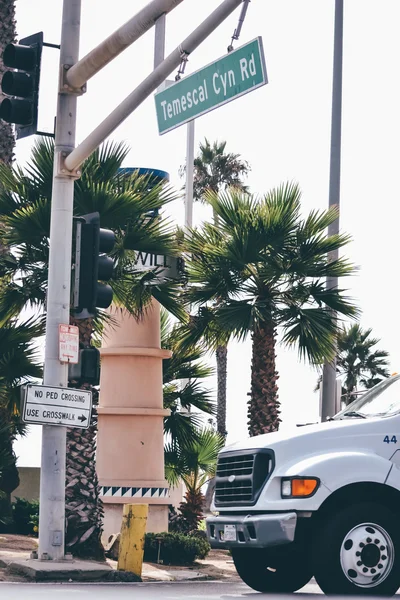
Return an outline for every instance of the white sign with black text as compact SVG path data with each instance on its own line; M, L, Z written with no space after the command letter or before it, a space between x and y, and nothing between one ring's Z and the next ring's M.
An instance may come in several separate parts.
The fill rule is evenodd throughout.
M27 384L25 392L25 399L22 419L25 423L47 425L56 425L70 427L76 427L84 429L89 427L91 418L92 402L92 393L89 391L70 388L61 388L41 385Z

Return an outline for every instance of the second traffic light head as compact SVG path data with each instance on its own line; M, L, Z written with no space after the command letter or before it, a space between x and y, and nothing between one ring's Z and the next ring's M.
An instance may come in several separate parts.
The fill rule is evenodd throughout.
M115 244L115 234L110 230L100 229L100 213L92 213L76 219L76 225L74 265L75 271L73 297L73 307L77 315L85 318L94 314L97 308L107 308L111 304L113 296L112 287L102 282L109 281L112 277L114 265L113 259L105 254L111 252Z
M96 263L97 273L95 283L95 306L99 308L107 308L111 305L113 296L112 288L110 286L103 283L99 283L98 280L103 281L107 281L112 278L114 267L114 261L106 254L113 250L115 243L115 235L112 230L100 229L100 220L98 220L98 228L96 223L95 229L96 245L96 251L95 258L97 258Z
M85 383L93 385L98 385L100 381L100 353L98 349L93 347L80 349L79 356L79 362L76 364L68 364L68 379L70 383L74 381L80 384Z

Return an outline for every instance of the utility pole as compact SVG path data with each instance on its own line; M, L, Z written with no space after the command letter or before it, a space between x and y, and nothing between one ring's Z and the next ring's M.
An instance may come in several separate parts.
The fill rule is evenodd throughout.
M343 0L335 0L335 18L334 41L332 106L331 127L330 172L329 195L329 207L340 206L340 182L341 160L341 137L342 115L342 76L343 54ZM322 385L322 421L326 421L329 416L333 416L337 412L336 399L336 356L332 363L324 363ZM339 234L339 217L328 228L328 236ZM326 284L327 289L338 288L338 277L328 277ZM333 261L338 259L340 253L336 250L328 253L328 260Z
M193 190L194 168L194 155L195 133L195 120L191 120L187 124L186 128L187 132L186 155L186 169L185 192L184 217L184 230L186 235L193 226ZM183 389L191 382L190 378L181 381L181 385ZM190 415L190 406L188 410L180 409ZM190 304L188 310L190 314L191 309Z
M193 181L194 145L195 141L194 137L195 123L194 120L187 124L186 166L185 197L185 210L184 225L185 229L191 228L193 224ZM165 57L166 18L166 14L162 14L155 23L154 67L155 69L162 63ZM174 82L172 81L165 81L166 84Z
M53 180L51 208L50 245L47 305L44 380L45 385L61 387L68 387L68 365L59 361L58 348L59 324L68 324L70 315L70 289L74 180L68 172L62 173L58 167L60 155L71 152L75 146L76 114L77 96L59 92L57 110ZM64 558L65 519L65 493L66 427L44 425L42 436L41 476L40 479L39 558L59 560ZM63 5L60 57L60 90L62 90L62 73L78 60L79 48L81 0L64 0Z
M166 14L164 13L156 20L155 25L155 32L154 55L154 70L161 63L162 63L165 57L165 50L166 28Z
M185 194L185 231L193 227L193 192L194 170L194 157L195 135L195 120L193 120L188 122L187 127L187 138L186 161L186 171Z

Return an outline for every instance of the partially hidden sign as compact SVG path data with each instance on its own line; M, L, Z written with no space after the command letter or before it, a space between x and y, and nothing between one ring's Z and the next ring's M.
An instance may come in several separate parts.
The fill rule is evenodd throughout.
M78 327L66 324L59 324L59 361L73 364L77 364L79 361L79 331Z
M231 52L214 62L179 81L155 95L155 99L159 133L163 134L177 127L264 85L268 83L263 47L261 36Z

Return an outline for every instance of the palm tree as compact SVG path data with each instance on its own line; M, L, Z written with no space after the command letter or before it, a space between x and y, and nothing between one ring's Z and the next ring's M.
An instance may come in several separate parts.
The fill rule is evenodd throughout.
M212 401L208 390L202 385L201 380L212 375L213 369L200 360L203 355L203 348L199 345L183 348L178 341L178 330L177 325L173 326L167 312L164 309L161 313L161 347L172 351L172 357L163 361L163 393L164 407L171 411L169 416L164 418L164 432L167 442L166 447L176 451L193 441L203 426L204 416L212 417L215 413L215 405Z
M241 158L239 154L225 152L227 141L215 142L211 145L206 137L204 142L200 143L198 156L194 159L194 170L193 193L194 199L201 202L207 202L207 192L211 191L217 194L228 186L233 186L244 191L248 191L243 181L250 170L249 164ZM228 347L227 342L216 346L217 382L217 431L222 435L226 436L226 396L227 374L227 357ZM213 209L214 225L218 218L217 212Z
M200 151L194 162L194 180L193 191L194 199L201 202L206 202L206 191L212 191L216 193L223 190L227 187L236 187L244 191L248 191L246 187L243 183L243 178L246 177L251 168L247 162L242 160L239 154L229 153L225 152L227 141L220 142L216 141L211 145L209 141L205 137L205 141L198 146ZM217 213L213 214L217 217Z
M215 404L210 399L209 391L201 385L201 380L214 374L212 369L199 359L204 355L204 347L197 345L184 347L179 344L179 326L172 327L167 313L164 309L161 314L161 346L172 351L172 357L163 361L163 386L164 408L170 409L170 415L164 418L165 452L170 472L173 467L171 462L174 456L178 461L184 448L197 439L199 433L204 425L204 417L209 416L208 422L212 425L216 409ZM183 517L179 517L180 522Z
M184 318L184 312L177 300L178 285L172 281L159 283L154 273L135 271L136 251L173 254L175 250L175 237L168 222L149 216L174 199L175 195L169 186L161 184L154 185L151 176L141 177L120 171L129 149L122 144L109 143L94 152L83 165L81 178L75 182L74 197L74 214L79 215L99 211L102 227L114 230L117 238L116 248L113 254L116 266L112 284L115 301L124 306L134 315L142 314L153 297L177 317ZM54 147L53 141L39 140L34 147L31 160L25 169L0 165L0 212L3 216L4 227L0 234L0 240L10 249L6 256L0 257L0 271L8 283L0 295L0 321L20 314L27 305L40 311L44 310L47 282L51 196ZM103 555L100 539L101 533L101 507L94 463L96 424L96 414L89 430L70 430L68 437L67 494L66 514L68 524L66 540L68 548L76 555L99 558ZM94 330L101 328L101 310L95 318L77 322L81 335L81 347L91 345Z
M326 254L347 244L351 238L345 234L326 236L326 227L338 217L337 210L313 211L305 218L300 215L300 191L297 185L287 183L259 198L233 189L221 194L209 193L207 198L218 216L218 224L205 224L201 230L192 230L187 241L187 251L192 256L187 265L190 285L187 294L187 302L198 307L198 312L183 329L181 335L183 344L196 342L205 336L209 344L218 344L215 332L224 331L226 336L232 335L241 341L250 333L252 340L251 390L248 404L248 425L250 436L277 430L280 423L276 363L277 330L282 330L282 342L288 346L297 345L300 357L316 365L334 356L337 326L330 311L335 310L339 315L354 316L358 311L340 289L325 289L324 279L329 275L339 277L353 274L355 268L344 258L329 262Z
M36 351L32 342L32 338L37 337L43 331L40 323L35 325L31 320L19 324L14 320L0 326L0 478L1 512L3 517L11 516L11 493L19 486L19 477L16 465L16 457L13 451L13 443L17 435L24 435L25 428L21 421L20 390L21 386L32 378L41 377L41 370L38 364L38 359Z
M6 45L15 41L16 35L15 10L15 0L2 0L0 3L0 21L1 25L0 32L0 81L5 70L2 60L2 55ZM12 127L12 125L0 120L0 162L11 164L13 156L13 152L15 143ZM3 97L0 91L0 103Z
M135 271L136 251L174 254L175 250L175 237L168 221L149 217L149 213L160 210L162 206L174 200L176 196L169 186L161 184L151 185L151 177L119 172L129 149L123 144L108 143L96 150L83 164L81 178L75 181L74 202L74 216L96 211L100 213L102 227L114 230L117 237L116 248L113 254L116 266L111 284L114 292L114 299L136 314L144 309L153 297L179 318L183 318L183 312L176 300L177 286L172 282L159 283L153 273ZM0 164L0 209L4 224L0 237L8 245L10 252L0 260L0 271L9 281L0 294L0 321L19 314L27 306L43 310L46 292L54 143L46 137L38 141L33 148L31 160L24 170Z
M342 389L345 404L349 404L354 398L353 393L357 391L360 385L365 389L369 389L391 374L388 369L389 363L388 359L389 353L385 351L372 349L381 341L379 339L370 337L372 332L371 328L363 330L359 324L354 324L348 327L343 327L338 336L338 346L337 369L339 376L344 378Z
M337 345L337 356L336 369L338 377L342 378L342 402L346 405L350 404L355 398L359 390L359 385L363 389L370 389L385 378L390 376L388 357L390 353L380 350L371 351L381 340L377 338L369 338L372 332L371 328L364 330L358 323L351 325L342 327L338 332ZM316 387L314 391L318 391L322 380L322 374L318 379Z
M202 488L209 480L215 476L218 454L224 445L224 437L213 430L207 428L200 431L195 438L178 449L170 446L166 448L165 457L165 469L166 477L170 485L175 485L182 478L186 487L185 497L179 508L184 522L184 527L187 532L197 529L199 521L203 518L203 507L205 498L202 493Z

